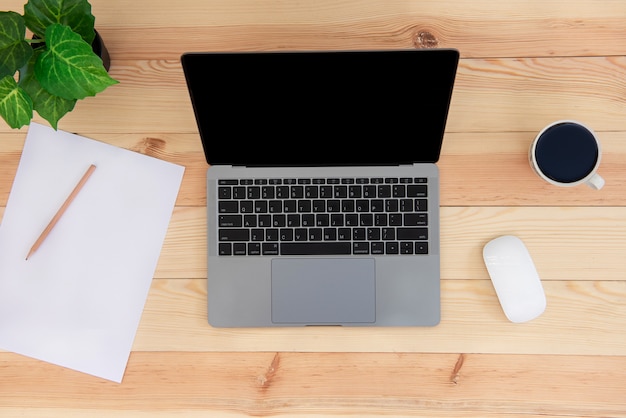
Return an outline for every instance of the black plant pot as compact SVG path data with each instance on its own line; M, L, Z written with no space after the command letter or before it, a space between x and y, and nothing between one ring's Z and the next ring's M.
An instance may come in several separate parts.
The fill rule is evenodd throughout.
M110 57L108 51L100 34L99 34L96 29L95 33L95 37L92 43L92 48L93 52L101 58L103 62L103 65L107 72L109 71L110 67Z

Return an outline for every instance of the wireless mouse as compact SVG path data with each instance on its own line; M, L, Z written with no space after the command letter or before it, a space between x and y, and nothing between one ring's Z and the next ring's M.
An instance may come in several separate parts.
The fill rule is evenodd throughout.
M546 307L546 297L538 274L533 261L526 246L520 238L510 235L506 235L493 239L483 247L483 258L505 315L511 322L518 323L529 321L537 317L543 313Z

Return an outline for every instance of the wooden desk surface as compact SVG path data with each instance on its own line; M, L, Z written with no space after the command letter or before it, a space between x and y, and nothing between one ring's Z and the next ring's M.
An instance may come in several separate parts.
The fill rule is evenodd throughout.
M117 384L0 350L0 417L105 417L374 416L378 415L439 417L546 416L626 417L626 93L626 3L622 0L531 0L520 2L493 0L389 0L323 0L308 2L257 0L91 0L98 27L112 56L111 75L122 82L98 96L78 103L74 112L61 121L59 128L187 166L183 184L122 384ZM206 322L205 163L179 60L184 51L231 50L417 48L434 46L458 48L462 55L440 163L442 182L442 323L434 328L347 329L343 328L213 330ZM527 164L527 150L536 132L552 120L579 119L596 129L605 150L601 170L607 184L600 192L584 187L561 189L541 183ZM517 234L527 243L543 281L549 305L542 317L525 324L512 324L504 318L480 255L485 242L501 234ZM14 131L0 120L0 218L5 208L27 129ZM1 8L20 11L25 0L3 0Z

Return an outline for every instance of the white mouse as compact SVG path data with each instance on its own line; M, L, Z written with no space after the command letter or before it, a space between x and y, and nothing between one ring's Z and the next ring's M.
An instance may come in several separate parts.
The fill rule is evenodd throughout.
M505 315L512 322L519 323L531 320L542 314L546 307L546 297L538 274L532 259L523 241L518 236L506 235L493 239L483 247L483 258Z

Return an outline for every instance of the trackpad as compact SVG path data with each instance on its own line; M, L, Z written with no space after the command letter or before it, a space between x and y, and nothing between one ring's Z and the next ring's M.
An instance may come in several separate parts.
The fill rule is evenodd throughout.
M375 259L272 259L272 323L311 324L374 323L376 318L375 277Z

